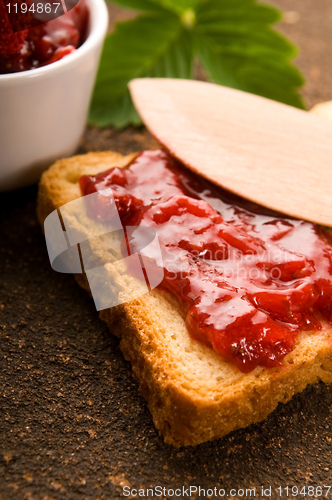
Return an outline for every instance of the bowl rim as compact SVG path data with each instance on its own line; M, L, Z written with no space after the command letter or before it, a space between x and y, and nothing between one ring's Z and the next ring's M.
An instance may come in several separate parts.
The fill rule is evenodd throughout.
M108 22L109 18L107 6L104 0L86 0L89 10L89 26L87 38L79 48L58 61L52 63L41 67L14 73L4 74L0 74L0 86L2 82L8 82L17 80L21 80L21 81L44 76L48 76L54 72L58 72L70 65L81 59L89 52L101 43L105 36L108 28Z

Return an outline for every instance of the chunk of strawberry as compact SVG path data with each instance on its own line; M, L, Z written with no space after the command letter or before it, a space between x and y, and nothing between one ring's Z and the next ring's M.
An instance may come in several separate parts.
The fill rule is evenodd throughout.
M23 47L24 43L26 39L27 31L22 31L17 33L13 33L12 29L7 13L6 7L3 0L0 0L0 54L15 54L20 52Z

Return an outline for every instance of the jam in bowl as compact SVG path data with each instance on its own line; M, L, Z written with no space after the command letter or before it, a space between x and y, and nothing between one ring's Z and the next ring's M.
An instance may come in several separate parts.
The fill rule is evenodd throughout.
M78 4L72 9L66 13L46 23L16 33L12 32L10 23L6 13L1 11L4 7L0 0L0 12L2 19L0 26L0 74L14 73L41 67L59 60L71 53L81 46L85 39L87 34L88 22L88 9L85 0L80 0ZM24 7L23 13L28 9L28 3L15 3L16 10ZM44 7L59 4L48 4L38 3L37 6ZM20 18L20 12L16 15ZM14 4L11 9L14 10Z
M43 25L37 26L26 32L13 33L12 37L21 36L22 48L10 55L0 55L0 152L0 191L19 188L37 182L43 170L60 158L72 155L77 148L85 127L92 92L104 39L108 26L108 12L104 0L81 0L77 5L65 15Z

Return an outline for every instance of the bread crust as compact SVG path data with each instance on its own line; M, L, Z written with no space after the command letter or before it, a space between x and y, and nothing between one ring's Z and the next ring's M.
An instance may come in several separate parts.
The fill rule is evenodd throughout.
M112 332L121 338L120 346L125 358L131 362L134 377L138 380L140 391L147 401L154 423L166 442L175 446L194 445L221 437L234 430L262 420L275 409L279 402L285 403L308 385L321 380L327 383L332 382L332 328L326 324L320 332L302 332L297 339L294 350L284 358L283 366L270 369L258 367L250 373L244 374L204 345L190 338L178 307L168 295L155 290L139 298L100 312L101 319L105 321ZM115 166L122 167L129 163L134 155L124 156L110 152L86 154L58 161L43 174L39 187L37 213L42 227L46 217L55 209L81 196L77 180L84 174L93 175ZM76 279L83 288L90 290L85 275L77 275Z

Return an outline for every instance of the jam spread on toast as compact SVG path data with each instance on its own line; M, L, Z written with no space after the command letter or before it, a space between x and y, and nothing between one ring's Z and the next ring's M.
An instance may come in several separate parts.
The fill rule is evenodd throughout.
M298 334L303 330L317 331L322 328L322 321L332 323L332 235L319 226L303 221L284 217L227 192L187 170L164 150L142 152L127 168L114 168L94 176L82 176L79 182L83 196L111 187L123 226L147 226L156 230L163 258L164 278L159 287L175 295L186 318L185 322L191 336L209 346L225 359L233 363L243 372L249 372L258 366L274 367L282 364L283 357L293 349ZM100 195L100 203L89 209L88 216L101 221L107 221L110 200ZM146 257L154 258L152 253Z
M88 22L88 8L84 1L81 0L75 7L65 14L48 22L24 31L13 33L9 23L4 5L0 2L0 18L2 17L0 24L0 74L5 74L19 72L47 65L59 60L76 50L85 40ZM20 13L15 14L19 17Z

